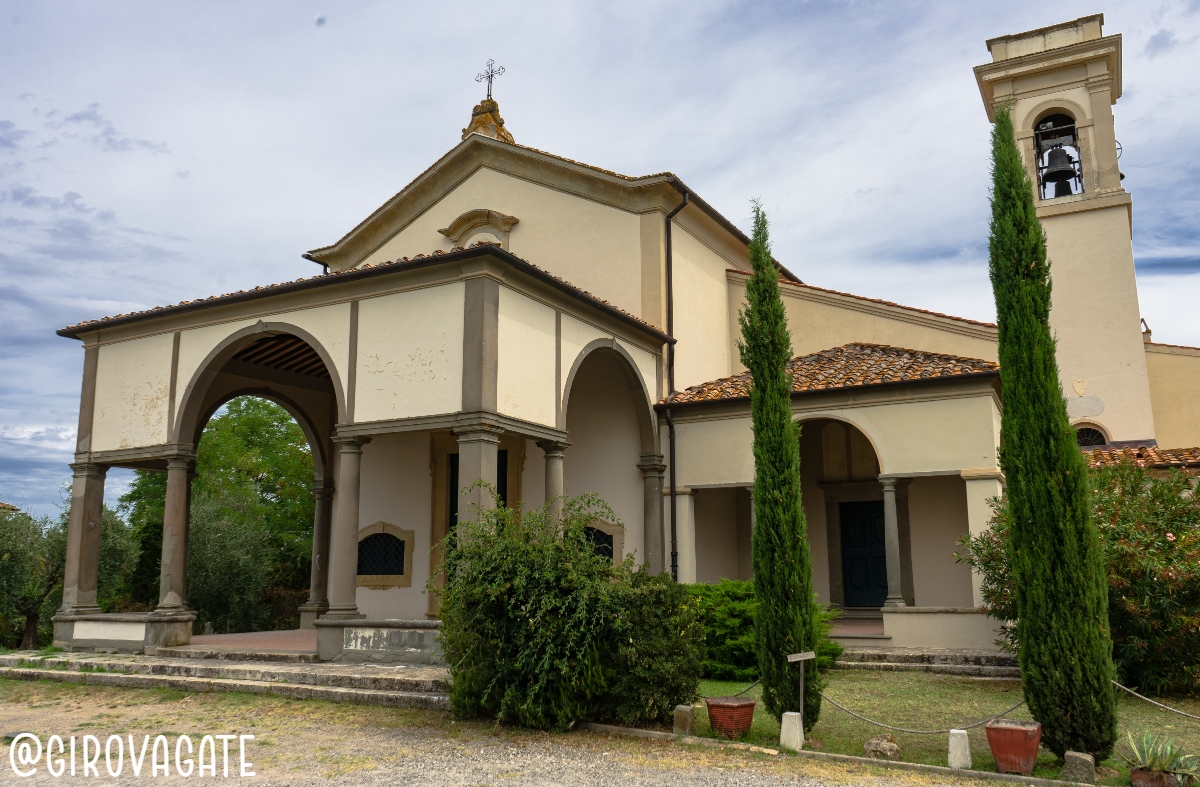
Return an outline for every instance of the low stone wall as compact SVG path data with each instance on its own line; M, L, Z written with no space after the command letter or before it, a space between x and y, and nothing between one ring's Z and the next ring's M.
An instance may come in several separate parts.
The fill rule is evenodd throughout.
M931 648L978 651L998 651L995 641L999 636L999 622L986 616L981 610L972 608L914 607L883 609L884 633L889 637L888 648Z
M98 613L57 615L53 618L54 628L53 645L69 650L127 653L144 653L152 656L157 648L189 644L196 615L190 612L166 614L147 612L143 613Z
M397 663L439 665L444 664L437 636L442 622L435 620L350 619L322 619L313 622L318 632L318 656L325 661Z

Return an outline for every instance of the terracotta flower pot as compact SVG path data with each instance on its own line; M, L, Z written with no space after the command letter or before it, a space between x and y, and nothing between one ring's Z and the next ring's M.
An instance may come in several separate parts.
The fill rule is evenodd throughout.
M751 728L756 701L740 697L717 697L705 699L712 729L723 737L730 739L738 738L747 734Z
M1001 719L987 724L985 728L989 744L999 772L1004 773L1013 773L1027 776L1031 774L1035 764L1041 737L1041 723L1029 721L1014 721Z
M1180 782L1177 777L1169 773L1158 771L1154 771L1143 769L1132 769L1130 772L1131 782L1134 787L1179 787Z

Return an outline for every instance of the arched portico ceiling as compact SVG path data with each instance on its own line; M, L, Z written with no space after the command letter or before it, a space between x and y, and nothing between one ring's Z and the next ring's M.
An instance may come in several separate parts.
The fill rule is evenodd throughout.
M278 334L253 341L234 354L233 360L277 370L290 372L320 379L330 379L330 373L316 350L302 339L292 334Z
M566 429L567 413L578 372L585 363L598 357L610 360L622 376L634 400L643 454L656 451L655 420L652 415L652 401L647 388L649 381L644 381L634 360L619 342L611 338L593 340L578 353L567 377L563 392L560 427Z

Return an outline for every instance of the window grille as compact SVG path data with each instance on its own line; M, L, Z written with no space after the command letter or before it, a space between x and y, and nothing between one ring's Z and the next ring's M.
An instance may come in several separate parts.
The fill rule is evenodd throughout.
M358 545L358 575L369 576L389 575L396 576L405 574L405 541L388 533L375 533L361 540Z
M588 537L592 541L594 553L607 558L611 561L614 556L614 536L597 528L591 527L586 527L585 531Z
M1107 444L1107 440L1103 433L1094 428L1088 427L1081 427L1076 431L1077 445L1081 447L1100 446Z

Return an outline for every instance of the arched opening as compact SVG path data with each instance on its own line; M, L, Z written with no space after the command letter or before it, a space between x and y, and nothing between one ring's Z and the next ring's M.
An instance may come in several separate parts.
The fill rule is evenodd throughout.
M595 493L611 507L620 523L599 523L592 536L598 552L611 555L618 561L627 553L636 553L639 562L646 559L646 500L643 473L639 466L643 456L654 447L648 400L641 379L629 358L610 343L606 346L598 346L582 353L569 378L564 418L570 444L564 454L564 477L566 493L571 496L587 493Z
M1105 432L1096 425L1089 423L1076 423L1074 427L1078 446L1082 448L1102 446L1109 444L1109 440Z
M1084 192L1082 161L1075 119L1059 110L1052 110L1034 124L1034 137L1038 188L1040 199L1054 199Z

